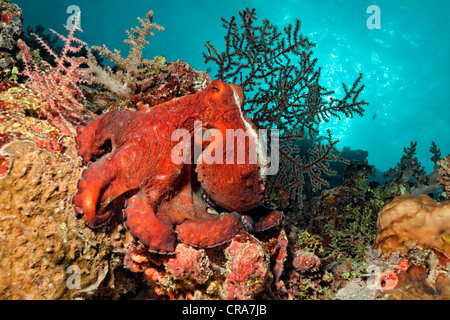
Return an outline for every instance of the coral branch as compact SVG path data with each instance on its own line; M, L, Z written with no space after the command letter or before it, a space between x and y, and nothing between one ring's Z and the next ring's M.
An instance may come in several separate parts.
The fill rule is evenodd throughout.
M29 78L27 85L42 101L41 114L56 126L61 129L61 133L66 134L73 134L75 125L83 121L83 118L81 113L84 109L82 104L76 98L84 99L84 95L78 86L81 83L89 83L85 78L85 70L80 67L84 62L84 57L70 57L68 54L79 53L86 44L74 36L76 28L71 28L64 26L69 32L67 37L63 36L52 30L64 43L62 50L60 55L56 54L42 38L32 32L32 34L42 46L55 60L55 68L47 61L40 61L40 65L34 61L27 45L20 39L17 45L22 52L24 67L22 74ZM44 71L40 66L45 66Z
M441 154L439 149L433 141L429 151L433 154L431 159L435 165L433 172L428 175L416 156L417 141L411 141L410 147L404 147L404 155L402 156L400 161L395 168L392 168L383 174L383 176L393 178L394 181L404 184L410 188L411 195L416 196L432 193L441 189L442 188L438 180L440 174L439 172L440 166L443 162L440 159Z
M117 94L120 100L127 101L136 94L139 87L148 77L148 73L152 71L153 60L148 60L143 58L142 51L145 45L150 42L146 39L149 35L153 37L154 33L150 30L163 31L164 27L152 22L154 13L151 11L147 13L146 19L137 18L142 27L136 27L126 31L128 39L124 41L130 48L129 54L126 58L122 58L120 50L115 49L113 52L104 45L102 47L96 46L91 47L94 50L99 51L100 55L105 57L115 63L115 71L109 66L102 67L98 63L91 49L88 49L88 57L86 62L88 65L89 78L95 83L103 85L109 90Z

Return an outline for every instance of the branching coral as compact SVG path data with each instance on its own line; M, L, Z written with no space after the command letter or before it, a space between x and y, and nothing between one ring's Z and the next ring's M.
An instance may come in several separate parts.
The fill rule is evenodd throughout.
M329 132L324 142L318 142L319 124L328 121L332 118L351 117L356 114L363 115L363 105L368 103L357 99L364 87L361 83L362 77L361 73L350 88L343 83L344 97L340 99L333 96L334 92L328 90L319 84L321 69L317 67L317 59L312 57L312 49L315 45L300 33L300 20L296 21L294 26L290 24L281 31L267 20L263 20L262 26L256 24L257 17L254 9L247 9L239 13L242 22L239 26L235 16L228 21L222 17L223 25L227 32L225 36L225 51L220 53L209 41L206 45L207 51L204 55L205 62L214 62L218 67L217 78L239 84L246 93L245 110L257 126L262 128L279 129L281 134L280 143L280 172L277 176L273 185L280 185L291 193L292 198L301 199L304 180L302 173L306 173L310 178L313 189L317 190L324 186L328 186L328 182L321 177L322 173L332 175L333 171L329 169L329 161L341 161L335 148L337 141L333 141ZM296 156L296 140L308 138L315 142L309 151L310 155L309 159Z
M103 68L98 64L96 59L91 50L89 48L87 63L89 67L89 77L93 82L104 86L111 91L117 94L120 100L127 101L134 95L142 84L149 80L147 76L149 72L153 72L152 64L156 63L152 60L143 59L142 52L144 45L150 43L146 39L148 35L152 36L155 34L149 30L163 31L164 28L153 22L153 11L147 12L146 19L137 18L142 27L136 27L126 31L128 39L124 41L130 48L129 54L126 58L122 58L120 50L115 49L113 53L104 44L102 47L96 46L91 47L94 50L99 51L100 55L106 57L110 60L115 63L115 71L108 64Z
M69 54L78 54L86 44L74 35L77 29L64 26L69 32L67 38L53 30L50 30L55 34L64 42L60 55L56 54L42 38L32 32L32 34L47 52L54 58L55 66L52 66L49 62L42 60L38 64L33 59L29 49L23 40L18 40L18 46L22 51L24 66L23 74L29 78L27 85L42 101L42 106L39 111L51 122L57 127L61 129L61 133L66 134L74 134L74 126L83 120L81 113L83 106L76 98L84 99L84 96L77 84L88 82L85 77L85 69L80 67L84 62L84 58L80 57L70 57Z
M279 173L274 178L273 185L282 186L283 189L290 192L291 199L298 199L299 201L304 198L304 193L303 188L305 179L309 179L310 184L315 192L324 186L329 187L329 182L322 177L322 174L331 176L337 173L329 167L330 161L340 161L346 163L348 162L338 156L339 152L336 148L337 140L333 140L329 130L325 139L325 143L322 141L311 140L311 146L306 153L300 147L305 140L302 135L296 134L284 136L280 137L280 146L279 151L281 160Z
M404 155L402 156L400 161L395 168L389 170L382 175L385 177L390 177L394 179L394 181L410 186L411 195L416 196L432 193L442 188L438 180L441 154L440 150L434 142L431 143L430 151L433 155L431 158L435 166L433 172L429 174L426 173L424 168L415 155L416 153L417 141L411 141L410 147L404 148Z

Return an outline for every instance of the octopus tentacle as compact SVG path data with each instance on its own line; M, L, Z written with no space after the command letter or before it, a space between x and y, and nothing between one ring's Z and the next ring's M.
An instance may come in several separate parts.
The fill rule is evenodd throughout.
M123 210L126 221L125 222L125 226L129 229L131 234L143 244L148 247L148 250L152 252L169 254L174 253L174 249L176 238L175 232L170 228L159 221L156 216L144 193L141 191L126 201L126 209Z
M278 225L281 221L283 217L283 212L261 206L241 215L241 219L243 222L247 231L251 231L256 232L263 231Z
M115 175L115 171L104 170L104 167L108 165L110 158L108 155L96 161L89 164L88 168L83 171L82 176L77 185L78 190L72 198L72 203L75 205L74 210L79 215L83 215L83 218L88 226L95 228L100 227L107 223L110 218L110 212L97 210L98 200L100 197L101 190L108 185Z
M78 155L83 158L84 163L88 163L90 161L95 160L109 152L114 150L116 146L117 134L118 136L117 130L107 124L111 122L118 116L117 111L113 111L103 115L103 116L95 118L85 125L78 126L76 130L77 131L76 142L78 150Z
M237 213L232 212L227 214L217 215L210 215L210 219L206 220L186 220L182 223L176 226L175 230L178 234L178 238L185 244L200 248L207 247L213 247L230 241L238 232L242 230L243 226Z
M135 189L139 186L140 181L139 176L126 173L122 166L125 164L121 161L127 154L136 152L136 146L130 145L105 156L95 162L91 162L83 172L82 177L78 182L78 190L71 201L75 204L75 213L82 214L85 221L88 226L95 228L103 226L110 219L111 213L107 206L115 199L130 190Z

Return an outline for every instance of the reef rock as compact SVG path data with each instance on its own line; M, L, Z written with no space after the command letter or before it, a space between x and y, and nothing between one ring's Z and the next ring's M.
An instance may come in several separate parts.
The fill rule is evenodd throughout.
M74 160L68 163L54 163L50 152L38 148L34 141L14 141L0 148L0 155L4 162L4 174L0 179L0 299L54 299L87 298L97 290L103 281L115 267L117 258L111 251L114 249L119 251L125 239L122 225L116 225L105 233L95 233L85 225L83 221L76 219L70 199L76 190L76 183L81 173L81 162L77 159L73 138L67 152Z
M126 249L125 266L137 273L142 272L148 278L149 286L154 287L154 291L157 296L173 299L212 299L243 300L254 299L266 294L272 294L278 290L273 283L273 279L277 280L282 270L286 252L287 240L283 228L264 235L264 239L260 239L243 231L233 238L230 243L207 249L199 249L180 243L176 244L175 255L161 255L148 252L144 246L132 244Z
M396 198L382 209L377 221L378 235L374 243L374 247L385 252L403 252L415 247L420 247L426 249L431 248L435 248L450 254L450 201L437 202L426 195L418 197L414 197L410 195L403 195Z

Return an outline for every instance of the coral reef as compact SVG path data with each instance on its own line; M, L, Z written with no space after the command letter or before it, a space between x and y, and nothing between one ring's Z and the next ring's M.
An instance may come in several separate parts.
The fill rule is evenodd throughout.
M116 176L103 187L83 185L106 176L98 170L102 165L136 170L149 166L144 140L135 133L122 144L120 124L129 124L139 115L178 105L203 107L204 101L193 101L212 90L230 89L222 81L213 82L206 72L198 72L183 61L169 62L159 56L145 60L141 52L152 30L162 31L162 27L152 23L153 11L140 21L141 27L128 30L130 53L127 58L104 47L95 47L116 64L115 69L101 66L94 49L90 51L92 79L81 71L85 45L74 37L75 30L70 30L61 49L55 47L56 41L42 34L43 28L36 28L34 40L46 49L34 54L19 41L31 78L24 85L22 76L0 84L0 299L393 299L450 299L449 202L437 202L426 196L397 195L427 193L442 189L441 198L449 198L449 157L441 159L440 149L433 142L430 149L436 170L427 175L415 156L416 142L407 149L398 166L389 173L393 179L384 185L366 182L375 169L367 163L367 152L345 148L339 155L331 134L324 138L317 135L318 124L333 117L362 115L365 102L357 100L363 88L360 75L351 87L344 86L345 96L339 100L319 85L320 71L312 54L314 44L300 34L300 22L281 31L268 21L257 26L254 9L240 12L242 26L235 19L223 20L227 31L225 52L220 53L208 42L206 60L217 62L220 77L242 84L248 98L240 110L236 100L244 101L243 93L234 85L234 93L224 100L214 99L211 121L219 121L217 103L248 114L259 128L280 127L282 153L281 173L271 183L269 190L261 187L257 169L242 173L242 168L184 166L177 181L168 185L166 196L159 197L155 220L170 224L172 238L170 256L149 252L144 237L135 238L141 225L153 231L158 241L164 238L164 230L142 222L145 217L122 216L123 202L137 214L145 201L136 201L141 191L135 187L127 190L130 180ZM54 84L67 90L69 102L78 105L69 110L61 109L57 101L32 90L32 76L62 79L71 72L74 78ZM20 8L0 0L1 22L0 43L16 44L21 17ZM101 194L93 212L87 212L86 195L74 199L79 213L89 214L95 223L105 212L110 222L94 231L73 213L72 195L82 188ZM192 117L175 117L172 112L162 112L161 123L188 122L193 134L193 143L201 142L203 154L206 149L204 130L194 130ZM4 76L10 78L18 48L4 50L0 46L0 53L8 52ZM92 115L80 105L97 114L106 113L80 129L78 139L71 134L73 127ZM111 162L115 152L122 152L131 140L139 151ZM280 224L281 211L259 208L247 211L265 200L267 190L272 198L264 204L285 210L285 217ZM166 172L163 160L153 174L140 176L161 178ZM234 184L226 184L227 177L233 173L243 177ZM305 196L302 208L292 203ZM138 121L136 127L153 127ZM224 222L211 227L210 220ZM150 250L165 252L152 244ZM226 219L237 221L237 229ZM95 80L91 83L80 84L81 80ZM59 68L62 74L52 74ZM187 220L189 227L181 227Z
M343 185L329 190L324 190L321 195L305 203L300 213L286 213L285 220L285 226L289 229L288 237L290 245L288 249L290 253L287 261L286 274L282 277L289 297L296 299L333 299L340 290L350 284L365 273L367 252L371 249L372 243L376 235L376 224L377 214L384 204L381 193L366 184L367 178L374 172L374 168L363 161L351 161L343 174L345 181ZM365 298L375 297L371 294Z
M74 162L54 163L51 153L41 149L32 141L14 141L0 148L0 155L8 159L7 173L0 179L0 295L1 299L64 299L80 297L87 298L99 289L100 283L110 274L117 264L113 261L119 257L110 250L114 248L119 252L125 238L123 226L117 225L106 233L94 233L73 215L70 199L76 188L76 182L81 171L80 163L77 159L73 139L67 150ZM79 282L72 282L71 277L74 273L78 269ZM70 282L75 285L70 288Z
M70 157L66 156L67 142L67 138L60 136L60 130L44 119L39 119L36 117L40 106L40 101L26 86L12 82L4 82L0 84L0 147L3 145L15 140L22 140L26 139L34 141L40 147L50 152L54 163L70 161Z
M176 246L174 256L168 256L152 254L147 251L145 247L132 244L127 249L125 264L132 271L145 274L156 295L173 299L225 299L229 300L238 299L253 299L267 295L272 296L277 294L277 289L273 284L280 261L284 264L287 239L283 229L261 234L261 240L243 230L228 244L209 249L198 249L182 244Z
M22 33L22 10L15 4L9 3L9 0L1 0L0 3L0 81L12 80L17 74L14 75L14 67L17 71L17 58L18 50L16 46L18 40Z
M280 291L280 296L285 299L317 300L332 299L338 290L346 284L355 276L360 274L359 266L355 263L345 261L344 259L340 260L326 252L323 244L323 240L320 236L311 234L307 231L291 227L291 231L288 236L289 242L288 252L290 253L285 266L285 273L282 277L283 286Z
M383 296L384 299L393 300L450 300L450 279L447 274L440 274L432 284L427 278L427 268L413 265L405 272L399 274L395 289L388 292Z
M436 248L445 252L450 253L450 243L449 239L450 231L450 201L437 202L426 195L418 197L414 197L410 195L403 195L396 198L382 209L377 221L378 235L374 243L375 248L379 249L385 252L401 252L418 246L424 248Z

